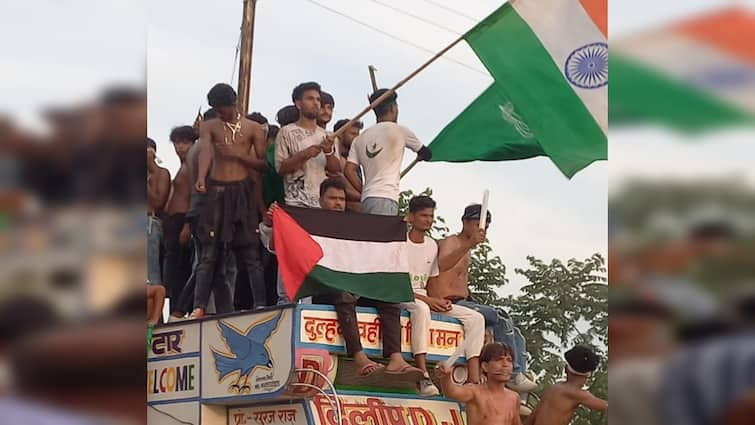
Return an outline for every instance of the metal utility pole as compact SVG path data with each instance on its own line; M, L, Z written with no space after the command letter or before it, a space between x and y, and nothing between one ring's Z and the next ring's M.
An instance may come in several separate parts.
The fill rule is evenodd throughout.
M248 112L250 95L251 73L255 14L256 0L244 0L242 24L241 29L240 61L239 66L238 93L238 109L245 116Z

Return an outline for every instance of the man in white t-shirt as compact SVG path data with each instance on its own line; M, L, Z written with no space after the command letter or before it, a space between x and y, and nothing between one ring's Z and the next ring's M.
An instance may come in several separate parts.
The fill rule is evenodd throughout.
M438 245L433 239L427 236L427 232L432 228L436 204L434 200L427 196L416 196L410 200L407 219L411 226L407 241L409 260L409 272L412 286L415 296L415 301L411 303L403 303L402 307L410 312L412 349L417 367L425 371L425 378L418 383L418 392L424 396L433 396L439 393L427 374L426 357L428 347L429 329L432 311L459 319L464 327L464 339L467 343L465 354L468 364L468 382L480 383L479 356L483 346L485 329L483 316L474 310L454 304L443 298L428 297L426 289L427 284L436 280L439 274L438 257Z
M334 143L335 139L318 126L316 121L320 111L320 85L314 82L307 82L299 85L293 90L292 99L299 112L299 118L296 122L283 126L278 133L275 143L275 169L283 179L285 204L289 205L314 208L319 206L319 186L327 177L326 172L336 174L342 171Z
M430 149L423 145L412 131L405 127L397 124L398 108L396 101L397 95L394 91L383 101L374 108L377 119L377 123L366 130L352 143L344 173L350 184L360 191L362 204L361 209L363 213L386 215L398 215L398 208L400 169L404 153L404 148L408 148L417 153L418 160L429 160L431 156ZM374 92L369 98L371 103L390 90L381 89ZM362 166L364 177L364 186L356 173L358 165Z

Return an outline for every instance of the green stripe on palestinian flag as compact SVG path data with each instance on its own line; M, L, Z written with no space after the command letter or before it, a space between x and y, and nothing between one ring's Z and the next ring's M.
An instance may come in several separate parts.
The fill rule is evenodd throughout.
M731 8L611 42L611 55L612 89L610 100L611 123L642 122L654 122L682 130L699 130L713 127L751 123L755 117L755 43L755 14L743 8Z
M577 0L512 0L494 12L465 35L465 39L494 78L494 84L489 88L437 136L431 144L434 161L515 160L540 155L547 155L566 176L570 177L594 161L607 158L607 131L608 50L605 36L595 23L597 19ZM605 13L604 7L593 13Z
M302 208L286 206L273 213L273 237L282 280L287 295L292 299L336 291L343 291L369 298L391 302L405 302L414 300L409 278L406 240L407 226L401 218L395 217Z

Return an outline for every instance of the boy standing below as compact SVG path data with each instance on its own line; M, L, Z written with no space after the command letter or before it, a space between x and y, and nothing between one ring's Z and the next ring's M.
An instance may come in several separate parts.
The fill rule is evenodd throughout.
M498 342L493 342L484 346L480 356L480 362L483 374L488 378L485 383L475 385L471 384L460 386L453 383L451 376L452 369L444 363L439 363L436 369L445 396L465 404L468 425L521 425L521 420L519 414L520 399L518 393L508 389L506 385L511 378L513 367L513 353L510 347Z
M578 345L564 354L567 364L565 368L567 378L565 382L561 382L553 385L546 390L532 415L528 419L526 425L569 425L576 409L581 405L593 410L605 412L608 406L607 401L598 398L583 388L598 364L598 359L595 353L588 347L582 345Z

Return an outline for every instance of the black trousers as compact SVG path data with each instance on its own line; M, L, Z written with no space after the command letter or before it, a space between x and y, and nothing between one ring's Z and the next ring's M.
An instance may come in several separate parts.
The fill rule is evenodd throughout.
M400 315L401 311L400 304L392 303L360 297L359 298L350 293L343 292L314 296L313 303L334 305L345 342L348 355L352 356L363 349L360 338L355 307L358 305L377 308L380 319L383 347L383 356L387 358L391 355L401 351L400 339L401 335Z

